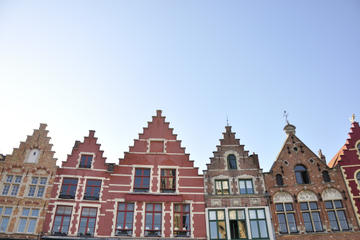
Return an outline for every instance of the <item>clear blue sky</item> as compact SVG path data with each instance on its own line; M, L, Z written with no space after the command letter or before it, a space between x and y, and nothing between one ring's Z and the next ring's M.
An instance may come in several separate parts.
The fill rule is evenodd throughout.
M360 78L360 1L304 1L199 1L174 1L8 1L0 0L0 153L10 154L13 148L43 122L47 123L59 164L70 153L75 140L82 140L90 128L94 129L109 162L115 162L121 157L158 109L162 109L196 166L204 169L221 137L228 116L230 123L247 150L259 154L260 165L267 172L285 140L283 110L288 110L290 122L297 126L297 134L315 153L320 147L329 160L345 142L350 125L349 118L353 112L360 117L359 102Z

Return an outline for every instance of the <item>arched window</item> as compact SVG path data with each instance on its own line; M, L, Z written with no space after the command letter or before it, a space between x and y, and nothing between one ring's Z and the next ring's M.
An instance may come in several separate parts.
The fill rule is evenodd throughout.
M295 171L296 181L299 184L309 184L310 182L309 176L307 170L305 166L301 165L296 165L294 171Z
M306 232L319 232L323 231L322 222L320 216L320 209L318 205L318 199L315 193L311 191L307 190L304 190L299 193L297 198L300 204L300 208Z
M292 197L289 193L283 192L279 192L274 195L274 201L276 209L276 213L278 222L279 233L284 234L296 233L298 232L295 217L295 211L293 207L293 201Z
M359 172L356 174L356 178L359 185L360 185L360 172Z
M358 143L356 147L357 147L358 152L360 153L360 143Z
M237 169L236 159L235 155L231 154L229 155L228 155L227 159L228 165L228 169Z
M278 186L282 186L283 184L283 178L281 174L277 174L276 177L276 183Z
M329 171L323 171L322 174L324 182L330 182L331 181L330 176L328 172Z

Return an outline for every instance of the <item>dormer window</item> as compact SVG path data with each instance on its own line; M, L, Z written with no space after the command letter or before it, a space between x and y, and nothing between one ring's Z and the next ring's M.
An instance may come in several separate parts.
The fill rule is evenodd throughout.
M27 157L25 161L27 163L37 163L40 155L40 150L38 149L32 149Z
M79 168L91 168L93 157L92 155L81 155L81 158Z
M237 169L236 159L235 155L231 154L227 156L228 169Z
M301 165L296 165L294 169L295 173L296 181L298 184L309 184L310 182L310 181L309 177L308 172L305 166Z

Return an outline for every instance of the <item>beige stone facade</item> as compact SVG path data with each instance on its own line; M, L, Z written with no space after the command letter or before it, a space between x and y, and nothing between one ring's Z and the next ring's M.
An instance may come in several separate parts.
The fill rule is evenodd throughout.
M3 239L9 238L14 239L36 239L40 237L42 230L43 223L46 212L48 200L50 198L52 185L56 170L56 160L53 156L52 145L46 129L46 124L40 124L40 128L34 131L32 135L27 137L26 142L21 142L19 147L14 149L12 154L0 159L0 169L1 175L0 182L0 238Z

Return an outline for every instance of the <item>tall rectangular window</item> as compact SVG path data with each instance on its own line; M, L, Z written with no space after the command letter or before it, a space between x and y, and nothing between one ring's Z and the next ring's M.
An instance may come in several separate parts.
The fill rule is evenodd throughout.
M23 208L20 219L19 218L18 232L21 233L34 233L36 229L35 230L38 216L39 218L39 211L41 210L34 208Z
M96 218L97 214L97 208L95 208L83 207L82 209L80 221L79 231L79 235L82 236L84 235L89 236L94 236Z
M134 192L149 192L150 180L150 169L144 169L139 168L135 169Z
M160 191L164 193L172 193L176 191L176 170L174 169L161 169L161 182Z
M325 201L325 205L329 220L331 228L331 230L336 231L345 231L350 230L347 220L344 207L341 200L332 200L328 201Z
M75 196L77 187L78 179L70 178L64 178L63 181L59 198L71 199L75 199Z
M229 195L229 180L215 180L215 191L216 195Z
M266 221L266 218L264 209L250 209L249 212L250 223L252 238L255 239L267 239L269 238L268 233Z
M275 208L276 206L276 213L278 220L279 227L279 231L281 234L296 233L298 232L296 223L295 218L295 211L294 211L292 203L276 203Z
M117 213L117 217L116 230L115 235L122 235L131 236L133 231L133 227L134 209L134 203L119 203L118 206Z
M225 211L223 210L209 210L209 223L210 235L210 239L227 239L226 228L225 215Z
M145 236L154 237L159 237L161 236L162 212L162 205L157 203L147 203L146 206L146 210L145 215L146 213L145 224Z
M2 232L2 233L7 231L7 229L11 214L12 214L12 207L10 207L0 206L0 232Z
M79 167L82 168L91 168L93 157L93 155L81 155L80 163Z
M308 232L319 232L323 231L322 223L320 217L320 211L316 202L300 202L300 207L302 215L304 221L305 229Z
M45 191L45 187L47 182L47 177L32 177L30 187L29 185L28 197L43 197Z
M67 235L69 228L72 210L72 207L70 206L58 206L56 210L54 223L53 228L53 234L58 235Z
M235 209L233 210L229 210L229 217L230 231L231 239L248 239L247 234L246 219L245 214L245 210L241 209Z
M86 183L86 188L85 192L84 199L89 200L99 200L99 198L101 187L101 180L92 180L88 179Z
M190 237L191 233L190 222L190 204L174 204L174 235L177 237Z
M254 194L254 191L253 184L251 179L241 179L240 178L239 183L240 194Z
M21 183L22 177L23 176L19 176L7 175L6 178L3 188L2 193L2 195L9 195L10 193L10 196L16 196L18 192Z

